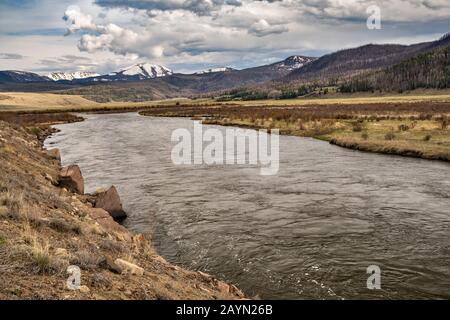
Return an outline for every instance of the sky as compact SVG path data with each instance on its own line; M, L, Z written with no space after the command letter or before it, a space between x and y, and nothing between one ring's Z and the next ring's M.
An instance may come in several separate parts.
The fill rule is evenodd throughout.
M319 56L338 50L371 43L396 43L407 44L435 40L450 31L450 0L378 0L374 1L356 0L57 0L0 0L0 70L22 70L44 74L55 72L91 71L103 74L118 70L136 63L147 62L166 66L177 72L189 73L216 67L230 66L239 69L277 62L293 55ZM367 20L374 11L366 11L374 4L380 9L381 29L368 29Z

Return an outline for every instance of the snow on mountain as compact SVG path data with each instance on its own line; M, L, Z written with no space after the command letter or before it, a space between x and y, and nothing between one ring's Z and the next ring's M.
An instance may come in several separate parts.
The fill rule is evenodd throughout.
M221 72L227 72L236 70L230 67L220 67L218 68L212 68L202 71L194 73L197 74L205 74Z
M308 57L302 56L292 56L277 64L277 67L281 68L285 68L290 71L296 70L301 68L307 64L315 60L315 58Z
M149 79L167 76L173 74L172 70L160 65L156 65L148 63L141 63L129 67L121 71L113 73L112 75L120 76L120 75L124 76L137 77L142 80L143 79Z
M35 82L44 82L51 81L48 77L42 76L34 73L14 70L8 70L4 71L0 71L0 82L14 82L18 83Z
M99 74L91 72L56 72L48 75L48 77L54 81L58 81L63 80L71 81L77 79L83 79L95 77L99 76Z

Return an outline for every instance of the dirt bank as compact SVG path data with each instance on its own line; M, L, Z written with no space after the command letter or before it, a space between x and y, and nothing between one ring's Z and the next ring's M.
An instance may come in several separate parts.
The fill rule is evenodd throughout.
M37 133L15 125L0 121L0 299L236 299L243 298L243 294L235 287L202 273L190 271L170 264L157 254L150 243L144 236L132 234L111 219L92 207L87 196L75 194L58 186L58 176L61 168L59 162L47 154L42 148ZM81 268L81 286L76 290L70 290L67 285L69 265Z

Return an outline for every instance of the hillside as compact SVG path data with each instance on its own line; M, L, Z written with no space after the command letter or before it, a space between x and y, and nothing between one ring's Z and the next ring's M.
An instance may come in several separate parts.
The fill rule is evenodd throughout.
M326 82L334 82L366 71L379 69L388 67L410 58L433 50L437 48L448 46L450 43L450 35L447 35L436 41L421 43L407 46L403 45L390 44L382 45L370 44L356 48L343 50L323 56L305 67L294 71L281 80L281 82L309 82L313 81Z
M53 156L42 150L36 135L42 132L38 127L27 128L16 127L0 121L0 217L0 299L178 299L238 299L244 297L236 287L224 283L207 274L185 270L169 263L156 253L148 240L142 235L133 235L107 215L103 217L104 210L91 208L90 196L76 194L58 185L58 176L61 169L58 160ZM70 265L81 268L81 281L79 290L69 290L66 284L69 276L67 270Z
M0 83L16 83L37 82L50 82L51 80L50 78L43 76L38 75L34 73L27 72L21 71L16 71L9 70L5 71L0 71Z
M429 88L442 89L450 87L450 46L442 48L438 48L430 52L422 54L404 61L391 67L375 72L361 75L353 78L340 86L341 92L373 91L377 90L382 91L396 91L400 92L418 89L419 88Z

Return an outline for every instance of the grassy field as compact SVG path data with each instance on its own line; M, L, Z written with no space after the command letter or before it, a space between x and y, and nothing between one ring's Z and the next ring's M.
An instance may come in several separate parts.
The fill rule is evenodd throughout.
M119 102L99 103L83 98L85 97L74 95L64 95L49 93L0 93L0 112L51 112L90 111L100 110L133 109L140 109L157 105L175 105L178 103L191 103L190 99L182 99L158 101L140 102ZM198 100L197 103L201 103L205 100Z
M67 95L48 93L0 93L0 112L56 112L108 110L135 109L140 109L161 106L184 106L188 107L193 106L265 106L288 107L316 105L343 105L382 104L397 104L429 102L450 102L450 91L427 91L425 92L417 92L409 94L396 95L376 96L367 94L331 95L313 98L278 100L241 101L219 102L209 98L192 100L183 98L177 99L159 100L144 102L116 102L100 103L89 100L81 96L73 95Z
M246 127L260 129L279 129L282 134L310 137L321 139L345 147L365 151L394 154L417 157L450 161L450 102L423 102L410 103L336 104L319 104L299 106L245 106L201 107L197 106L161 107L155 107L142 112L142 114L152 116L179 116L203 119L203 123Z
M344 147L373 152L397 154L431 159L450 160L450 132L448 127L450 116L450 94L446 91L423 94L407 94L392 96L351 95L338 97L330 95L326 98L295 99L289 100L236 101L219 103L211 99L177 99L132 103L113 102L107 103L99 103L88 100L80 96L34 93L0 93L0 119L12 122L18 121L27 123L59 120L54 118L37 119L30 117L29 113L37 114L90 111L118 112L123 111L141 111L143 115L158 116L177 116L203 118L205 123L271 129L279 128L282 134L312 137L325 140ZM23 113L20 118L16 118L16 113Z

